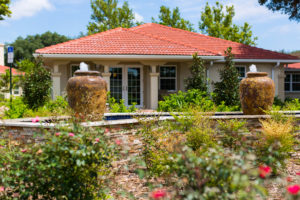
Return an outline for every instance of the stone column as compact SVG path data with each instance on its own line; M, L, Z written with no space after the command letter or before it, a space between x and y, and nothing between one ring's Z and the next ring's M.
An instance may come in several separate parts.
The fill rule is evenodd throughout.
M53 92L53 94L52 95L54 100L58 95L59 97L61 94L61 73L59 71L59 65L57 64L55 64L53 68L52 78L53 84L53 88L52 86Z
M109 66L108 65L104 65L104 72L102 74L103 79L107 82L107 91L110 91L110 79L111 73L109 73Z
M151 65L151 69L152 69L150 73L150 107L151 109L156 110L158 107L158 81L159 73L156 72L156 65Z

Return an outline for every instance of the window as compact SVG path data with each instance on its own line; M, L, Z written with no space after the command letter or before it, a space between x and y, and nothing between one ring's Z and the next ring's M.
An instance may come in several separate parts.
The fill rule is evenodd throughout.
M19 86L15 86L14 91L13 89L13 94L17 96L21 94L20 93L19 88L20 90Z
M243 66L237 66L236 68L239 74L239 80L241 80L246 77L246 68Z
M285 91L289 91L291 92L293 91L300 92L300 74L294 73L292 74L286 74L285 81Z
M80 66L79 68L79 65L75 64L73 65L71 65L71 74L70 74L72 78L74 75L75 71L79 70Z
M160 89L162 90L175 91L176 89L176 66L161 66L160 69Z

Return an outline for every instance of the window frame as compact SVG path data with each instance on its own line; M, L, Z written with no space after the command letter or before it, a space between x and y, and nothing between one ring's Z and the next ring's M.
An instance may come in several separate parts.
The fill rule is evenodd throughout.
M244 78L246 78L246 72L247 74L246 67L246 66L241 65L237 65L235 66L237 70L239 74L239 77L238 77L240 81ZM240 76L239 70L237 68L243 68L244 70L244 76L242 76L244 77Z
M293 79L293 75L299 75L300 77L300 72L296 73L285 73L285 76L290 76L290 81L288 82L287 83L285 78L284 81L284 91L287 92L296 92L300 93L300 90L293 90L293 83L298 83L300 83L300 81L296 81L294 82ZM288 83L289 85L289 90L285 90L285 84Z
M80 64L70 64L70 75L69 73L70 77L74 77L74 74L72 74L72 68L76 66L80 67ZM75 74L75 71L74 72Z
M161 65L163 66L159 66L159 90L164 90L168 92L176 92L177 90L177 66L175 65ZM173 90L169 90L161 89L161 79L175 79L175 89ZM174 67L175 69L175 77L161 77L161 68L163 67Z

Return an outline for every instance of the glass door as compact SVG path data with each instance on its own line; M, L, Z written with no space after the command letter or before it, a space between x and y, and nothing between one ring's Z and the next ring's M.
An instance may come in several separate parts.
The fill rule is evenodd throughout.
M133 105L134 103L138 106L141 106L141 68L139 67L127 67L127 88L126 86L127 92L127 105Z
M126 100L124 102L126 106L130 106L134 104L135 103L137 108L138 107L142 107L143 106L142 83L142 67L138 66L126 66L122 67L111 67L109 71L110 71L111 75L110 80L110 94L118 103L122 99Z
M109 69L110 74L111 72L110 81L110 96L114 98L117 102L121 102L120 101L123 97L123 68L121 67L113 67Z

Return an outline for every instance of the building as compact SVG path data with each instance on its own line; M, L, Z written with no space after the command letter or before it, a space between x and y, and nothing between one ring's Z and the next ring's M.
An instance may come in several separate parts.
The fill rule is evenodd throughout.
M6 73L6 70L10 70L10 67L5 66L4 63L4 44L0 44L0 77L1 75ZM22 88L17 86L17 87L14 88L12 92L13 94L13 96L21 96L22 94ZM17 69L12 68L12 75L15 76L19 76L23 75L23 73L16 70ZM8 92L3 94L2 94L4 98L10 98L10 93Z
M250 46L179 29L152 23L148 23L132 28L118 28L62 43L48 47L36 50L35 56L42 55L46 66L52 71L53 83L53 96L62 95L65 90L68 79L73 76L74 72L79 68L79 62L85 62L90 65L90 70L96 70L101 72L103 78L107 81L111 95L117 99L123 98L128 106L135 101L139 107L156 109L158 105L158 101L161 96L179 91L180 90L185 90L184 80L189 77L190 73L189 69L192 63L192 55L197 51L199 56L205 60L207 64L207 75L210 81L209 86L210 90L213 90L213 82L219 81L219 69L224 66L225 58L224 52L228 47L232 47L235 58L234 60L240 73L240 78L245 77L250 65L255 64L259 71L267 72L274 81L276 86L276 96L282 99L285 99L284 84L284 67L288 64L300 61L297 57Z

